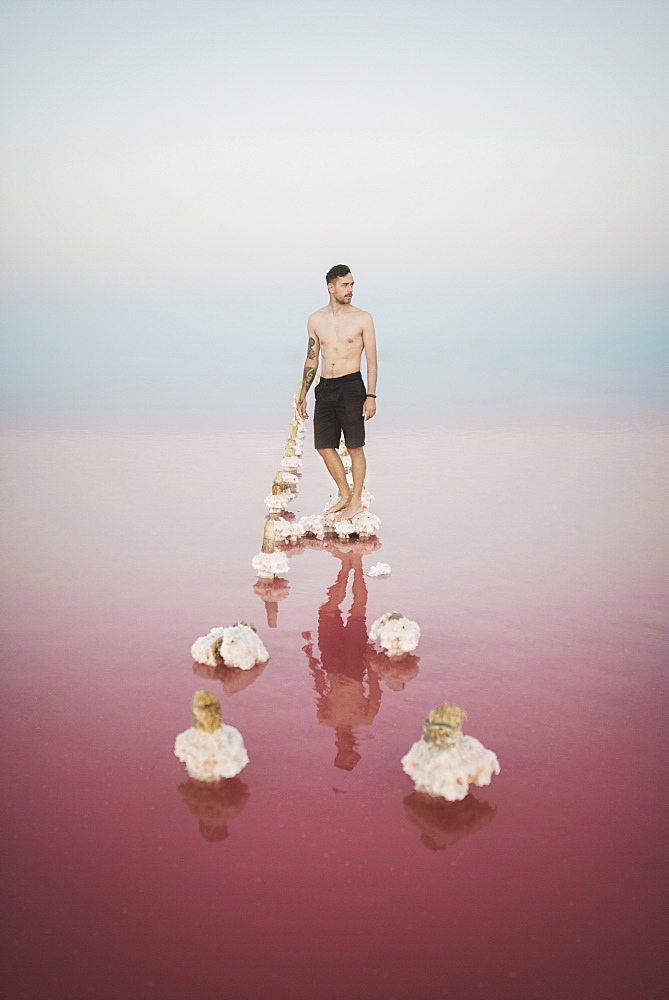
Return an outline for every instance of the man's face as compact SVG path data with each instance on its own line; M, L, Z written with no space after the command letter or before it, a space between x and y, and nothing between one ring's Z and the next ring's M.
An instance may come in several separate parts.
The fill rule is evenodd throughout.
M332 290L333 298L340 304L349 304L352 298L354 282L353 276L349 273L343 277L339 278L329 286Z

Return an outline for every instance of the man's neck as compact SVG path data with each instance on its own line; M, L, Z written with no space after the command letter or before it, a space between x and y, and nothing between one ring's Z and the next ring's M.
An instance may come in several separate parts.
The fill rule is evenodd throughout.
M335 299L331 298L329 305L329 307L334 317L349 309L350 307L350 303L338 303Z

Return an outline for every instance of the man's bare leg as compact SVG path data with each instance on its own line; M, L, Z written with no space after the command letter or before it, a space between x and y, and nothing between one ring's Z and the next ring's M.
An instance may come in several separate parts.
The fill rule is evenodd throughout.
M366 460L363 447L355 449L348 449L352 465L353 488L348 503L342 508L340 508L336 520L350 519L363 510L361 498L365 479L366 469Z
M350 503L351 497L351 492L347 480L343 464L341 458L335 449L318 449L319 453L323 459L328 471L336 483L339 493L340 499L325 512L326 517L327 516L343 509Z

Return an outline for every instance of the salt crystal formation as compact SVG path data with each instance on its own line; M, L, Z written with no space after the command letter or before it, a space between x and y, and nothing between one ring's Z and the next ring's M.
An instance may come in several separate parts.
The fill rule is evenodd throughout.
M319 515L309 515L299 519L298 523L302 535L307 534L321 538L325 530L325 518Z
M280 464L287 470L295 471L301 466L302 462L300 458L295 455L287 456L282 459Z
M272 494L276 495L284 491L295 492L297 487L298 477L292 473L279 470L276 474L272 486Z
M389 564L380 562L368 569L367 575L371 577L382 577L390 575L391 571L391 568Z
M278 512L286 509L295 498L296 494L289 490L283 490L278 493L273 493L265 498L265 504L271 512Z
M401 656L415 649L420 637L420 630L418 624L408 619L399 612L388 612L372 624L369 634L370 639L379 643L387 652L389 656Z
M289 521L282 518L278 518L273 521L276 542L284 542L288 541L292 544L296 543L299 537L304 533L302 528L301 521Z
M364 510L350 519L335 520L330 526L330 530L334 531L339 537L346 537L352 534L356 534L359 538L364 539L368 538L377 532L381 523L379 518Z
M239 622L223 630L223 635L220 645L220 654L223 661L227 666L244 670L248 670L257 665L268 662L269 655L254 627L243 622Z
M224 631L224 627L216 627L211 629L207 635L196 639L191 648L191 655L194 661L198 663L214 667L222 661L219 652L220 644Z
M200 689L195 692L193 699L192 727L176 736L174 752L178 759L185 763L187 771L190 777L200 781L211 782L233 777L245 767L249 760L240 732L233 727L223 724L219 699L206 690Z
M464 799L471 783L481 786L489 784L493 774L499 774L500 768L496 755L471 736L462 735L464 712L456 706L445 703L430 712L423 726L423 735L401 760L402 768L413 779L416 790L432 796L440 796L449 801L458 801Z
M290 568L286 557L282 552L276 551L272 553L261 553L252 558L252 566L259 578L264 579L272 579L279 574L288 572Z
M268 520L264 527L262 548L260 553L253 557L251 565L260 579L272 580L277 574L288 572L289 568L288 560L284 554L276 550L275 541L275 524L274 520Z
M239 622L229 627L214 627L207 635L197 639L191 649L191 655L196 662L215 667L223 661L228 666L247 671L256 665L268 662L269 655L255 629L244 622Z

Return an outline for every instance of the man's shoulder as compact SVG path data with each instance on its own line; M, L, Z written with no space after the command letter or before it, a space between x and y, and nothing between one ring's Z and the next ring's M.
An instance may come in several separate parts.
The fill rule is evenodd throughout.
M356 307L352 307L355 314L355 321L360 324L360 328L363 329L370 324L373 324L373 320L370 312Z

